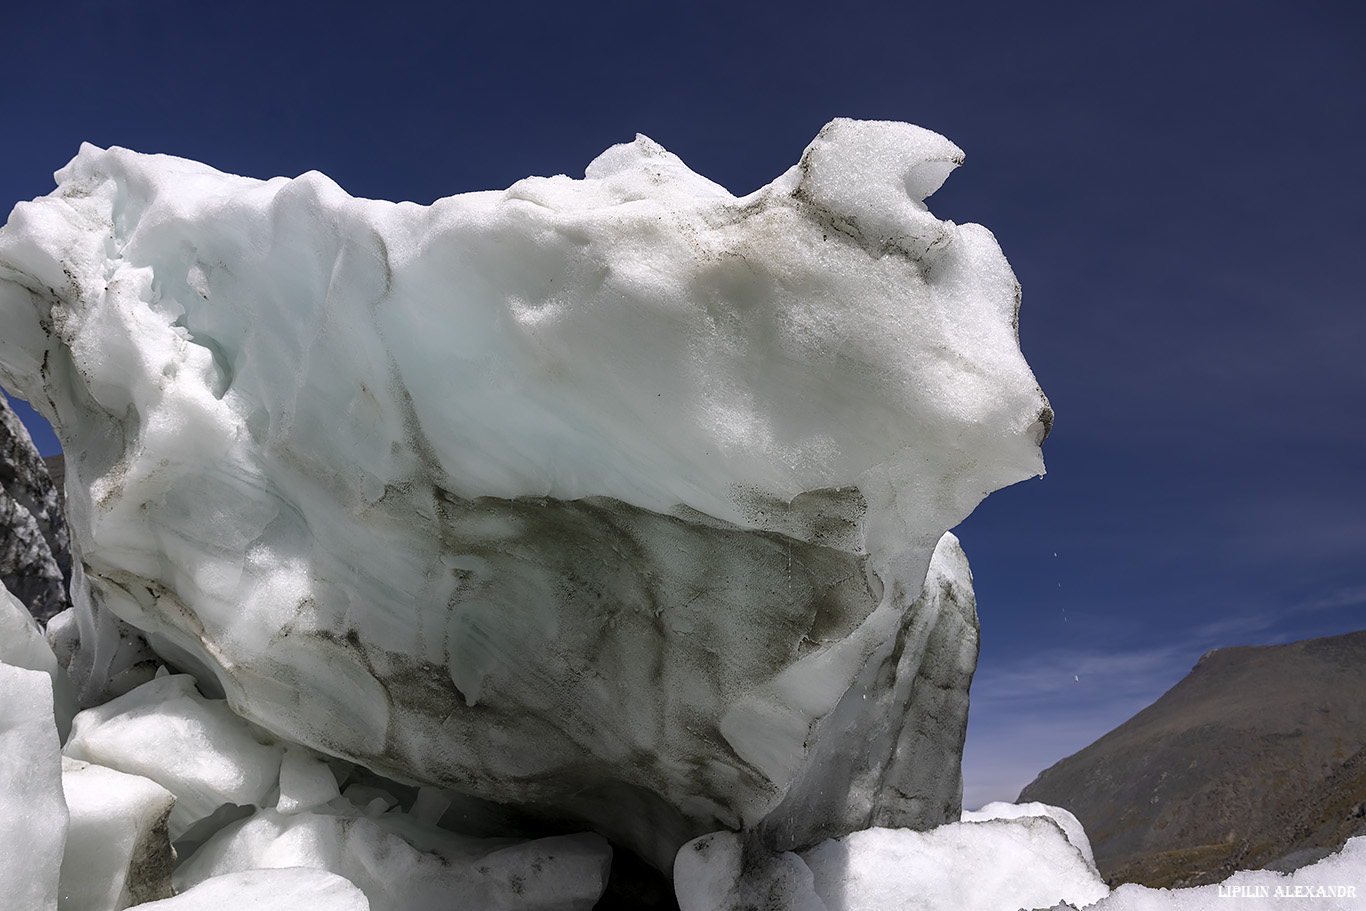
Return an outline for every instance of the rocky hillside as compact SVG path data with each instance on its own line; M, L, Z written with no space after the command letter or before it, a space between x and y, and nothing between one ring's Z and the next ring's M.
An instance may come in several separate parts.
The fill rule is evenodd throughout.
M1065 807L1080 819L1090 836L1101 873L1112 885L1127 881L1162 887L1215 883L1237 869L1293 869L1326 855L1353 834L1366 834L1366 631L1284 645L1217 649L1203 656L1190 674L1150 706L1085 749L1048 768L1020 793L1020 801L1040 801Z
M46 620L67 607L70 566L67 532L59 501L59 488L55 486L25 427L0 392L0 580L39 620Z

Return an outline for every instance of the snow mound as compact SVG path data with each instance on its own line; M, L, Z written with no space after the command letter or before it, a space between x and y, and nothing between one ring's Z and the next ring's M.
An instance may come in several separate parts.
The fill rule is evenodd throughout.
M769 854L736 833L713 833L689 843L679 853L674 873L681 911L739 911L748 907L769 911L1011 911L1052 906L1065 901L1081 907L1104 897L1110 892L1094 868L1048 815L1021 814L1014 817L948 824L927 832L874 828L827 841L800 853Z
M255 911L371 911L371 906L361 891L342 877L323 871L300 868L256 869L224 874L204 881L180 895L139 905L143 911L221 911L226 908L240 908Z
M990 802L976 811L965 811L961 818L963 822L980 822L995 819L1016 819L1024 817L1048 817L1061 828L1068 840L1080 853L1091 868L1096 869L1095 858L1088 838L1082 825L1075 815L1066 809L1037 802L1014 804L1003 802Z

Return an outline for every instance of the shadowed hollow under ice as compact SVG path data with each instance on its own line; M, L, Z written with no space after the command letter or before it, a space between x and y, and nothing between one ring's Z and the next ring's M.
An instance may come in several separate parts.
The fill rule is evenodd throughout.
M259 182L175 158L84 146L47 197L17 206L0 238L0 381L53 421L64 448L75 605L47 628L60 662L0 654L15 733L52 726L28 788L70 780L61 825L30 821L35 895L79 890L100 908L156 899L169 909L218 906L234 890L278 903L317 888L345 908L443 908L454 894L478 908L589 908L601 893L614 850L630 849L677 881L683 907L723 909L770 885L776 908L856 907L881 857L1011 855L1040 882L1040 900L1092 901L1105 894L1075 822L1044 812L962 823L959 765L978 635L969 567L950 530L991 490L1043 472L1039 449L1053 416L1017 346L1018 283L987 229L937 220L923 203L963 157L948 139L911 125L834 120L774 183L738 199L644 137L607 150L578 181L560 175L421 205L353 199L321 174ZM73 862L72 845L119 844L96 865ZM67 844L59 875L50 846Z

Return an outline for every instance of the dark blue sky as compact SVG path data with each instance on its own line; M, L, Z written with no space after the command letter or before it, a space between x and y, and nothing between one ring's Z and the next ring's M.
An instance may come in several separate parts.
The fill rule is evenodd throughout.
M905 120L942 132L966 150L967 162L929 202L939 217L984 224L996 234L1025 288L1021 343L1058 415L1045 451L1050 475L992 495L959 530L974 567L984 634L966 762L969 804L1013 794L1041 768L1086 744L1167 689L1210 647L1281 642L1366 628L1366 304L1361 265L1366 244L1366 8L1357 2L925 3L562 3L212 4L133 2L21 4L6 12L0 148L0 209L52 190L51 174L85 141L194 158L235 173L265 178L320 169L355 195L426 202L456 192L504 187L527 174L577 175L605 147L644 132L735 193L749 192L788 168L825 121L837 116Z

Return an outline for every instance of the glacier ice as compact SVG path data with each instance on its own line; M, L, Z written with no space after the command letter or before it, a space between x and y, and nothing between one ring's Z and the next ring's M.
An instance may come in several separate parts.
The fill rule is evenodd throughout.
M77 714L63 752L68 757L151 779L176 797L168 822L171 838L176 839L224 805L249 806L264 805L269 794L278 787L284 748L277 743L265 743L221 700L204 699L189 675L171 675L158 678L98 707Z
M415 784L437 786L547 819L588 825L667 870L680 844L716 828L753 828L778 852L874 824L926 828L958 817L961 733L977 641L967 565L947 531L993 489L1042 472L1039 447L1053 416L1017 346L1018 283L988 230L937 220L923 203L963 157L944 137L910 125L834 120L793 167L764 188L738 199L644 137L607 150L580 179L536 178L423 206L351 198L321 174L253 181L180 159L84 146L47 197L18 205L0 235L0 380L53 420L67 456L68 513L75 552L73 608L52 633L88 707L146 684L158 656L271 735Z
M1081 908L1110 894L1095 868L1047 814L1022 813L1015 817L946 824L928 832L874 827L825 841L802 852L771 853L737 833L721 832L702 837L682 847L674 875L681 911L739 911L749 908L778 911L962 911L1050 907L1064 901Z
M279 771L277 810L285 814L300 812L328 803L341 795L336 778L326 763L299 746L288 746L282 758Z
M53 709L52 679L42 671L0 663L0 846L0 894L11 907L44 911L54 911L57 906L59 871L67 836L68 812L62 795L59 744Z
M959 758L978 637L970 568L950 529L990 490L1042 471L1038 447L1053 417L1017 347L1018 286L988 231L937 220L923 203L962 158L944 137L906 125L833 121L784 176L737 199L644 137L608 150L576 181L560 175L420 206L353 199L319 174L257 182L177 159L83 146L50 196L18 206L0 235L0 380L54 420L68 457L73 606L48 623L47 643L17 600L0 597L0 823L11 852L0 860L0 893L33 908L295 908L586 908L602 895L616 844L675 874L676 897L689 911L1059 907L1194 908L1216 892L1105 889L1077 820L1056 807L993 805L960 816ZM1239 873L1228 888L1348 886L1366 839L1294 875Z
M58 908L76 911L114 911L172 896L171 870L175 858L166 824L176 797L152 780L65 757L62 762L61 787L69 815L68 833L60 871Z
M1023 817L1048 817L1061 828L1070 844L1078 850L1089 867L1099 875L1090 841L1077 817L1066 809L1037 802L1014 804L1003 802L991 802L974 811L965 811L961 818L963 822L981 822L993 819L1015 819Z
M305 868L255 869L224 874L202 881L192 888L176 896L140 905L142 911L222 911L226 908L248 908L252 911L371 911L372 907L360 890L343 877L324 871Z
M0 663L14 667L43 672L50 680L52 707L58 738L64 742L78 708L75 689L53 653L28 608L0 584Z

